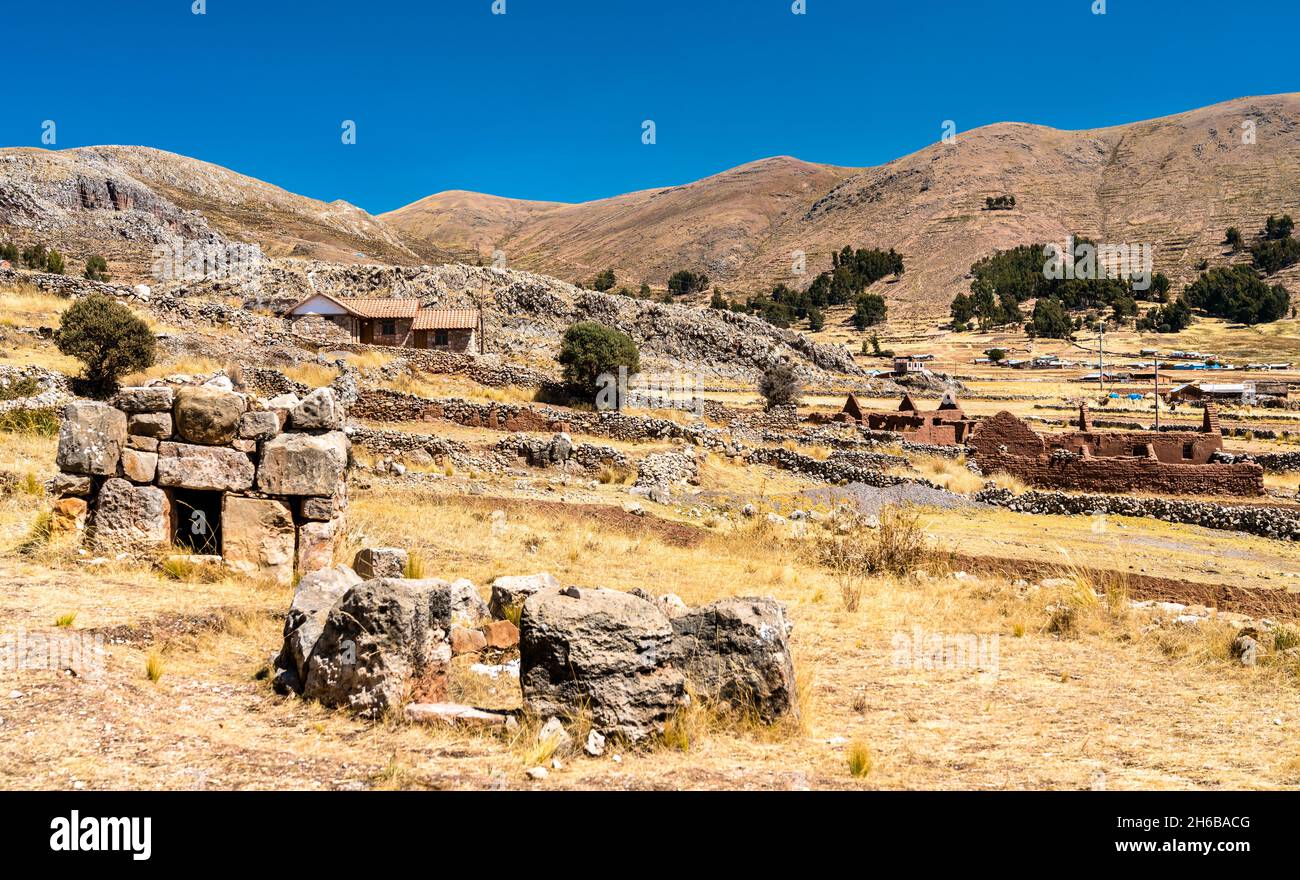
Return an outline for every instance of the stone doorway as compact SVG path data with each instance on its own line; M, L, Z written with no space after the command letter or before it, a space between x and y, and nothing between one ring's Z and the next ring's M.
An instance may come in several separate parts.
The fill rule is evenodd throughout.
M174 516L173 521L173 543L178 547L200 555L222 555L221 529L222 523L222 492L175 489L173 493Z

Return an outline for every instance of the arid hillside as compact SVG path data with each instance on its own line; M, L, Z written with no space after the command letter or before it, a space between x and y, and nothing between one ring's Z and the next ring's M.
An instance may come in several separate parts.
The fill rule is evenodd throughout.
M1300 94L1240 99L1164 118L1103 129L1071 132L1009 122L957 133L955 144L938 143L882 166L855 171L782 158L761 161L688 185L528 213L491 198L477 215L467 215L468 200L436 196L383 216L391 225L429 245L450 247L467 239L461 227L501 233L481 250L503 249L511 265L544 270L567 279L587 278L605 266L614 267L623 283L662 286L675 268L692 268L737 291L752 292L783 280L797 287L828 266L830 252L844 245L893 247L903 253L908 269L899 283L879 285L900 314L942 312L953 295L964 288L970 263L994 249L1064 237L1076 231L1106 242L1150 243L1157 267L1179 283L1191 279L1201 259L1219 260L1227 225L1254 232L1268 214L1300 208ZM986 211L986 196L1015 195L1013 211ZM806 276L791 274L796 250L809 255ZM1246 120L1254 121L1253 143L1243 137ZM493 224L487 217L507 216L513 222Z
M115 275L124 278L147 278L154 246L176 235L188 242L238 242L256 244L270 257L304 257L340 262L380 261L402 263L439 262L440 252L415 253L393 231L361 209L341 201L326 204L209 163L145 147L107 146L53 151L28 148L0 149L0 236L20 244L39 243L62 250L75 270L90 253L105 254Z

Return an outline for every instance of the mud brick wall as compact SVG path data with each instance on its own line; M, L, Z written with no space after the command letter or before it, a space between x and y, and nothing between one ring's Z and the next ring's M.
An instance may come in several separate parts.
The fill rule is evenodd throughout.
M1256 496L1264 494L1263 468L1252 462L1229 464L1177 464L1162 462L1153 458L1091 458L1059 452L1031 457L982 452L977 455L977 464L986 475L1005 471L1034 486L1079 491L1114 492L1150 492L1178 495L1211 495Z

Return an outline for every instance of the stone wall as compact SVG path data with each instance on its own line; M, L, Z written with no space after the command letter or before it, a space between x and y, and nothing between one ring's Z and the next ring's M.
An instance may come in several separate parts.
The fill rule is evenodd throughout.
M318 389L302 399L290 394L265 400L232 391L229 381L200 385L154 385L122 389L110 403L75 400L64 409L57 454L59 473L51 482L56 519L85 524L87 541L98 552L122 551L148 553L175 545L186 552L220 556L232 570L289 584L295 575L331 566L335 542L343 531L350 442L342 430L344 410L331 389Z
M1108 515L1152 518L1168 522L1195 525L1214 529L1243 532L1270 538L1295 541L1300 540L1300 509L1276 506L1219 504L1211 502L1127 496L1089 494L1077 495L1060 492L1030 491L1017 495L1005 489L989 487L972 497L978 501L1003 507L1014 511L1044 515Z

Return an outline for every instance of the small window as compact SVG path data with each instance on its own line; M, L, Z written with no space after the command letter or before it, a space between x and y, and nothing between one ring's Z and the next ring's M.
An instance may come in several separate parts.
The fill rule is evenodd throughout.
M1188 460L1194 458L1194 444L1189 442L1183 445L1183 459Z
M396 326L394 321L384 321L381 326L381 334L387 336L392 336L396 335Z
M1144 443L1133 446L1132 455L1136 457L1145 457L1147 454L1147 447Z
M449 344L449 331L445 329L440 329L434 331L434 344L440 346L445 346Z

